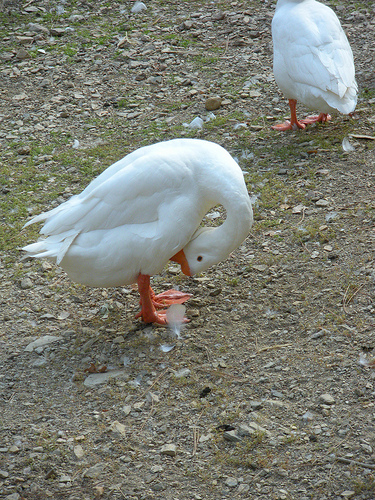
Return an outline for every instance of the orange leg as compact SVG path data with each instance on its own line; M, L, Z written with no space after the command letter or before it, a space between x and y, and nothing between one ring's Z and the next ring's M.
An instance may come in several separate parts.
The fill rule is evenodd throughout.
M293 99L289 99L289 103L291 115L291 120L287 121L282 124L278 124L271 127L272 129L280 131L292 130L303 129L305 128L305 124L301 122L298 121L296 113L296 107L297 101Z
M161 308L165 305L168 305L174 303L182 303L189 299L191 295L186 293L181 292L174 290L166 291L156 296L150 285L150 276L139 274L137 282L140 295L141 312L136 315L136 318L141 317L145 323L150 323L167 324L166 311L164 310L156 312L156 308ZM187 323L188 320L185 318Z

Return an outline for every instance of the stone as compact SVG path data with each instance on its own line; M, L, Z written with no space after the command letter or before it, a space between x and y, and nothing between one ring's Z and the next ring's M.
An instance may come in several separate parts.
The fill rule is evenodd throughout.
M175 457L177 453L177 446L174 444L166 444L162 446L160 454L170 456L172 457Z
M88 375L84 381L84 385L87 387L94 387L94 386L106 383L112 379L128 379L129 377L128 373L123 370L111 370L104 373L96 373Z
M24 350L27 352L31 352L35 349L43 348L47 346L48 345L63 339L62 337L49 335L45 335L32 342L28 344Z
M22 48L18 50L16 54L16 58L22 60L26 59L30 57L28 52L23 48Z
M222 103L222 99L219 97L210 97L206 100L205 105L206 110L211 111L212 111L216 110L220 108Z
M33 284L30 278L25 278L21 280L20 285L21 289L25 290L33 287Z
M123 436L125 436L126 432L126 428L124 424L122 424L118 421L113 421L109 428L109 429L114 432L116 432L122 435Z
M191 370L187 368L184 368L174 372L174 376L177 378L189 377L188 376L190 375L191 371Z
M320 200L317 200L315 204L316 204L316 206L324 207L329 205L330 204L329 201L322 199L318 199Z
M82 446L80 445L75 445L73 449L74 455L79 459L83 458L84 454L84 451Z
M20 500L21 498L21 497L18 493L14 492L16 493L13 493L5 497L4 496L5 500Z
M335 404L335 400L330 394L324 393L326 394L322 394L319 399L320 399L321 402L327 405L333 405Z
M0 479L5 479L9 477L9 473L7 471L1 470L0 471Z
M105 464L103 463L99 463L85 470L82 475L83 478L89 478L93 479L97 478L101 475L102 475L105 469Z
M231 488L233 488L237 487L238 483L238 480L235 478L230 477L226 479L225 484L227 486Z
M237 442L241 441L241 437L238 435L236 430L233 430L229 431L225 431L223 434L224 439L231 442Z

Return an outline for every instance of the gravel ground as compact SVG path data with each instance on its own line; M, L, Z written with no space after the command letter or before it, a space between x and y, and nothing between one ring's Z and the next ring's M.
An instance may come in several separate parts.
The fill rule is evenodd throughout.
M274 3L261 1L145 1L147 10L131 14L132 2L40 1L2 1L0 66L0 154L1 160L0 211L0 402L0 497L10 500L81 499L187 500L244 498L259 499L371 499L375 497L375 409L374 405L375 289L374 245L375 241L375 86L374 65L375 11L372 2L326 1L337 11L354 51L360 94L355 118L335 116L330 123L283 135L269 128L289 111L273 80L271 30ZM21 229L30 216L57 205L79 190L114 161L143 145L179 136L204 138L220 143L238 159L254 202L255 224L246 242L226 261L197 277L187 279L173 263L152 281L157 293L173 285L193 294L185 311L191 320L178 338L165 327L145 325L133 318L139 308L137 291L132 287L113 289L90 289L70 282L62 270L47 262L22 260L21 246L36 239L38 228ZM209 224L219 224L223 216L220 206L207 215ZM204 126L198 130L186 126L199 116Z

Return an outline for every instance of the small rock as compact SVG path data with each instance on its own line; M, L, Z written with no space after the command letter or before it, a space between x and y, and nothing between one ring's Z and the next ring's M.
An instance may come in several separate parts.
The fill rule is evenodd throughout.
M127 435L126 434L126 426L117 421L113 421L109 428L109 429L114 432L117 432L123 436Z
M187 368L184 368L179 370L175 372L174 371L174 375L177 379L178 378L188 377L190 375L191 371L191 370Z
M11 453L17 453L21 450L15 445L13 445L9 447L8 451Z
M231 488L233 488L237 487L238 483L238 480L235 478L230 478L232 477L228 478L227 478L225 482L225 485Z
M350 490L346 490L341 493L341 497L348 499L352 498L353 496L354 498L355 492L355 491Z
M236 430L233 430L229 431L225 431L223 434L224 439L231 442L237 442L241 441L241 437L238 435Z
M51 28L50 30L50 34L53 36L61 37L62 36L66 33L65 29L61 28Z
M5 499L6 500L20 500L21 498L21 496L17 493L16 492L6 496Z
M94 486L94 494L96 498L103 496L104 492L104 487L100 486L96 485L98 486Z
M76 457L79 459L83 458L84 454L84 451L82 446L80 445L76 445L75 447L74 445L73 451Z
M31 148L28 146L21 146L17 151L19 155L29 155L31 151ZM27 277L26 279L28 279Z
M71 482L71 477L68 475L62 475L59 479L59 483L65 485L69 485Z
M42 32L46 34L49 34L49 29L42 25L37 23L30 23L27 25L30 30L34 32L40 33Z
M5 479L9 477L9 473L3 470L0 470L0 479Z
M33 284L30 278L25 278L21 280L20 285L21 289L25 290L33 287Z
M103 474L105 468L105 464L103 463L99 463L91 467L85 471L84 472L82 476L85 478L89 478L94 479L98 477L102 474Z
M175 457L177 453L177 446L173 444L166 444L162 446L161 450L161 454L173 457Z
M335 400L330 394L324 393L326 394L322 394L319 399L320 399L321 402L327 405L331 405L335 404Z
M49 335L46 335L41 337L27 345L25 349L23 349L27 352L32 352L34 349L43 348L50 344L63 339L62 337Z
M329 201L322 199L318 199L320 200L317 200L315 204L316 204L316 206L324 207L329 205L330 204Z
M123 406L122 410L126 417L127 416L130 414L131 410L131 405L126 405L124 406Z
M88 375L84 381L84 385L87 387L94 387L94 386L106 383L111 379L128 379L129 377L128 373L123 370L111 370L113 371L108 371L104 373L95 373Z
M160 400L159 396L154 393L150 392L146 394L146 400L151 403L155 404L160 402Z
M206 110L211 111L213 111L219 109L222 103L222 99L219 97L210 97L206 100L205 105Z
M22 48L18 50L16 54L16 58L22 60L26 59L30 57L29 54L25 49Z

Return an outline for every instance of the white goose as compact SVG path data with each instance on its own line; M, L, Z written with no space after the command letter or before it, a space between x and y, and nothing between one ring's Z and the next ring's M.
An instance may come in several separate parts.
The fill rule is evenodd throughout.
M290 129L303 129L306 125L317 122L327 122L330 118L329 113L334 113L338 111L344 114L349 114L355 110L357 99L357 85L355 79L355 70L352 51L346 36L335 13L327 6L314 0L278 0L272 23L273 48L274 52L273 69L276 82L289 102L291 114L291 120L271 128L282 131ZM298 100L307 107L319 110L320 114L298 121L296 114L296 106Z
M162 324L167 323L165 311L155 311L167 304L185 302L191 295L172 290L155 295L150 286L150 276L159 273L169 260L178 261L183 272L189 276L202 271L224 259L243 242L249 233L253 221L252 208L241 169L227 151L220 146L211 142L195 139L174 139L138 149L112 165L89 184L84 191L53 209L31 219L25 226L45 220L41 232L46 238L23 248L32 257L47 257L62 266L72 280L93 287L115 287L137 282L141 299L141 312L137 315L148 323L154 322ZM226 210L227 216L222 226L200 228L201 221L208 210L218 204L222 204Z

